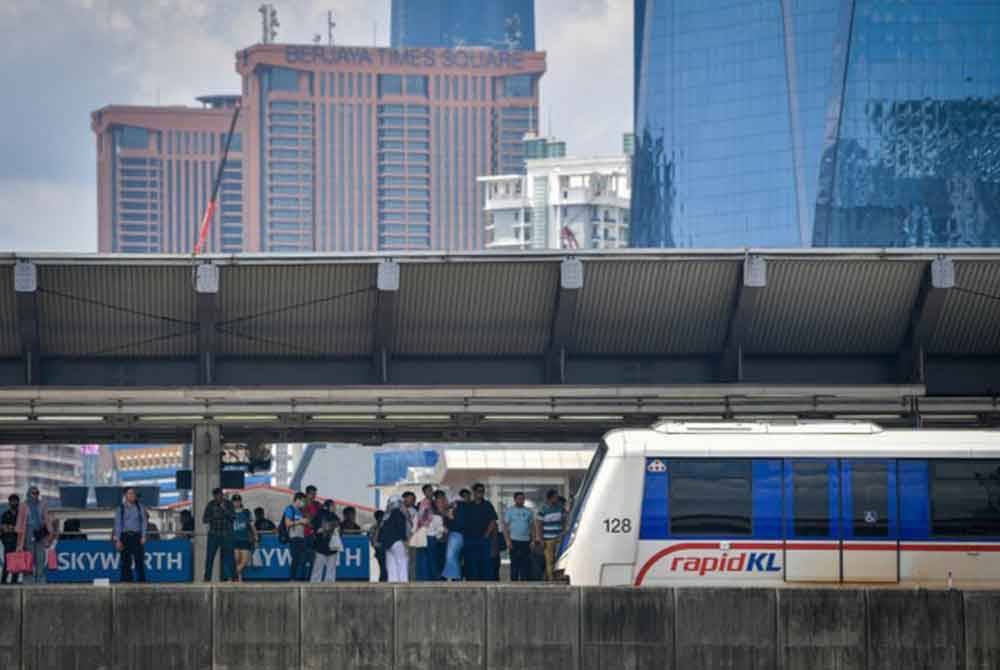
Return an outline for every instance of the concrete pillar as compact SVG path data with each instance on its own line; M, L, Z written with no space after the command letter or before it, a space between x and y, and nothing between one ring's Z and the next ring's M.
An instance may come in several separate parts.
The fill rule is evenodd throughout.
M211 498L212 490L220 486L220 458L222 451L221 433L218 424L204 423L195 426L192 437L193 497L191 510L195 517L195 526L196 530L193 547L193 579L198 582L203 580L207 542L206 534L208 529L201 521L204 508ZM214 574L218 575L222 567L221 557L216 557Z

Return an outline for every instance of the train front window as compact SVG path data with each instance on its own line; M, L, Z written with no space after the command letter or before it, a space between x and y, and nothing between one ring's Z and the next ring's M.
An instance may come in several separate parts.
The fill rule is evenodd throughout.
M932 461L930 470L932 534L936 536L955 537L1000 537L1000 460Z
M597 474L607 452L607 445L602 441L595 452L583 481L574 499L569 526L569 532L565 535L562 546L560 548L560 553L569 547L575 537L580 517Z
M672 460L669 465L669 492L670 534L676 536L706 536L727 537L750 536L752 532L752 472L750 460L685 460Z
M817 462L802 461L793 463L792 474L794 533L796 537L828 537L830 533L830 496L829 492L830 480L829 465L825 462Z

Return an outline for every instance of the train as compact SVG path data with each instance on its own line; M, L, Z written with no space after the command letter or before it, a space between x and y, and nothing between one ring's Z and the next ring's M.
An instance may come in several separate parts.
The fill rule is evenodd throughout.
M661 423L647 429L618 429L605 435L596 451L570 513L556 567L572 584L620 586L773 586L865 584L990 588L1000 587L1000 431L885 430L870 422L843 422Z

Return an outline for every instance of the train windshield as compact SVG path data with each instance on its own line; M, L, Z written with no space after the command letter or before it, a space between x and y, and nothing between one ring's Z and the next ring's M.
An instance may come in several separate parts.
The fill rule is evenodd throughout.
M563 553L572 543L575 537L581 514L587 501L588 495L607 451L607 447L602 439L591 461L584 479L575 497L575 501L572 508L570 517L569 532L565 534L559 554Z

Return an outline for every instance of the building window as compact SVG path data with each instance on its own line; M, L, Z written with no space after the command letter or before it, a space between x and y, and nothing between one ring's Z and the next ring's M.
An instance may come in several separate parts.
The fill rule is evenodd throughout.
M534 75L513 75L503 79L503 87L504 97L509 98L528 98L533 97L534 79Z
M979 460L975 461L933 461L930 469L932 534L936 536L955 537L1000 537L1000 460Z
M233 133L232 142L230 146L230 151L235 152L242 152L242 135L239 131L235 133ZM227 139L228 133L220 133L220 147L224 148Z
M669 463L669 491L670 535L677 535L729 537L752 535L752 513L751 460L674 460Z
M298 80L298 71L289 68L273 67L268 70L266 79L267 85L269 91L298 91L299 87Z
M131 126L121 126L117 128L117 140L119 148L138 149L148 149L149 145L149 132L146 128Z
M379 97L398 95L403 95L403 78L399 75L392 75L380 74L378 77L378 89Z

